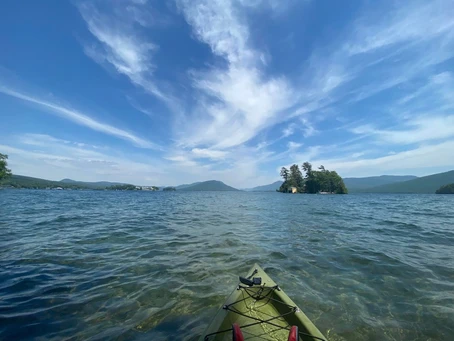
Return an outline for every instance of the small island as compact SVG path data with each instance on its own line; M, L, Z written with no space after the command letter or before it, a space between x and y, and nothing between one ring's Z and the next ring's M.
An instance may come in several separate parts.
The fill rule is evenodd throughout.
M164 186L163 191L176 191L176 188L174 187L165 187Z
M309 193L313 194L317 193L322 194L347 194L348 191L341 177L334 171L330 171L324 168L324 166L320 166L318 171L312 169L312 165L308 162L305 162L302 166L302 168L305 173L304 177L298 165L296 164L292 165L289 170L284 167L282 167L280 174L284 181L283 183L277 191L284 193Z
M435 193L438 194L454 194L454 183L452 183L450 184L444 185L439 188Z

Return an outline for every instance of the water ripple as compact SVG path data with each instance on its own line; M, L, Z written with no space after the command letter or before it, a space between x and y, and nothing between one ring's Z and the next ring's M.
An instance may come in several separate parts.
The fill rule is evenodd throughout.
M93 340L115 339L156 340L196 340L236 283L237 275L245 273L254 262L260 263L331 340L448 340L454 335L454 197L432 195L365 195L331 196L287 195L274 193L184 193L2 190L0 196L0 339Z

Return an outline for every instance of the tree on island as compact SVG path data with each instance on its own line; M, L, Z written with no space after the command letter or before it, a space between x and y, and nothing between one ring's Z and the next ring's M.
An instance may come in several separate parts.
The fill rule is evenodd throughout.
M128 190L137 190L136 186L131 184L122 184L118 185L113 185L105 188L108 190L123 190L121 191Z
M285 180L283 181L288 181L289 175L289 170L284 167L282 167L281 169L280 176Z
M11 176L11 170L7 168L7 163L8 155L2 154L0 152L0 181L10 176Z
M291 187L296 187L298 192L303 193L314 193L323 192L340 194L344 194L348 193L347 189L341 177L334 171L330 171L324 168L324 166L320 166L318 171L313 169L311 164L309 162L305 162L301 167L305 173L304 179L299 167L299 166L295 164L290 167L290 171L283 166L280 173L284 181L278 191L281 192L288 192Z
M450 184L448 184L440 187L435 193L438 194L454 194L454 183Z
M176 188L174 187L167 187L163 188L163 191L176 191Z

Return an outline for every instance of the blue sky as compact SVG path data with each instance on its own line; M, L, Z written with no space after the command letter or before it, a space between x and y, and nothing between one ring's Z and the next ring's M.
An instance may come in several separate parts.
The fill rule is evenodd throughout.
M233 186L246 187L268 183L278 179L280 167L307 161L335 170L343 177L388 174L424 175L454 169L454 5L451 0L429 1L345 1L215 0L21 1L7 0L0 3L0 112L2 125L0 152L9 154L9 164L14 173L57 180L67 178L89 181L102 180L121 181L144 185L174 185L202 180L219 179Z

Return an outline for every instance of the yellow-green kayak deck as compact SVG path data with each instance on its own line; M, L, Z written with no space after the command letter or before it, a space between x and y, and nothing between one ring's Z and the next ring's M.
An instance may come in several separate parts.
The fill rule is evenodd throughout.
M213 341L232 340L232 326L235 322L240 326L245 340L252 341L258 340L287 341L291 326L296 325L299 330L299 339L305 341L327 340L309 319L296 305L256 263L246 277L251 280L255 277L261 277L261 284L250 286L240 283L227 299L225 303L216 314L213 320L200 340Z

